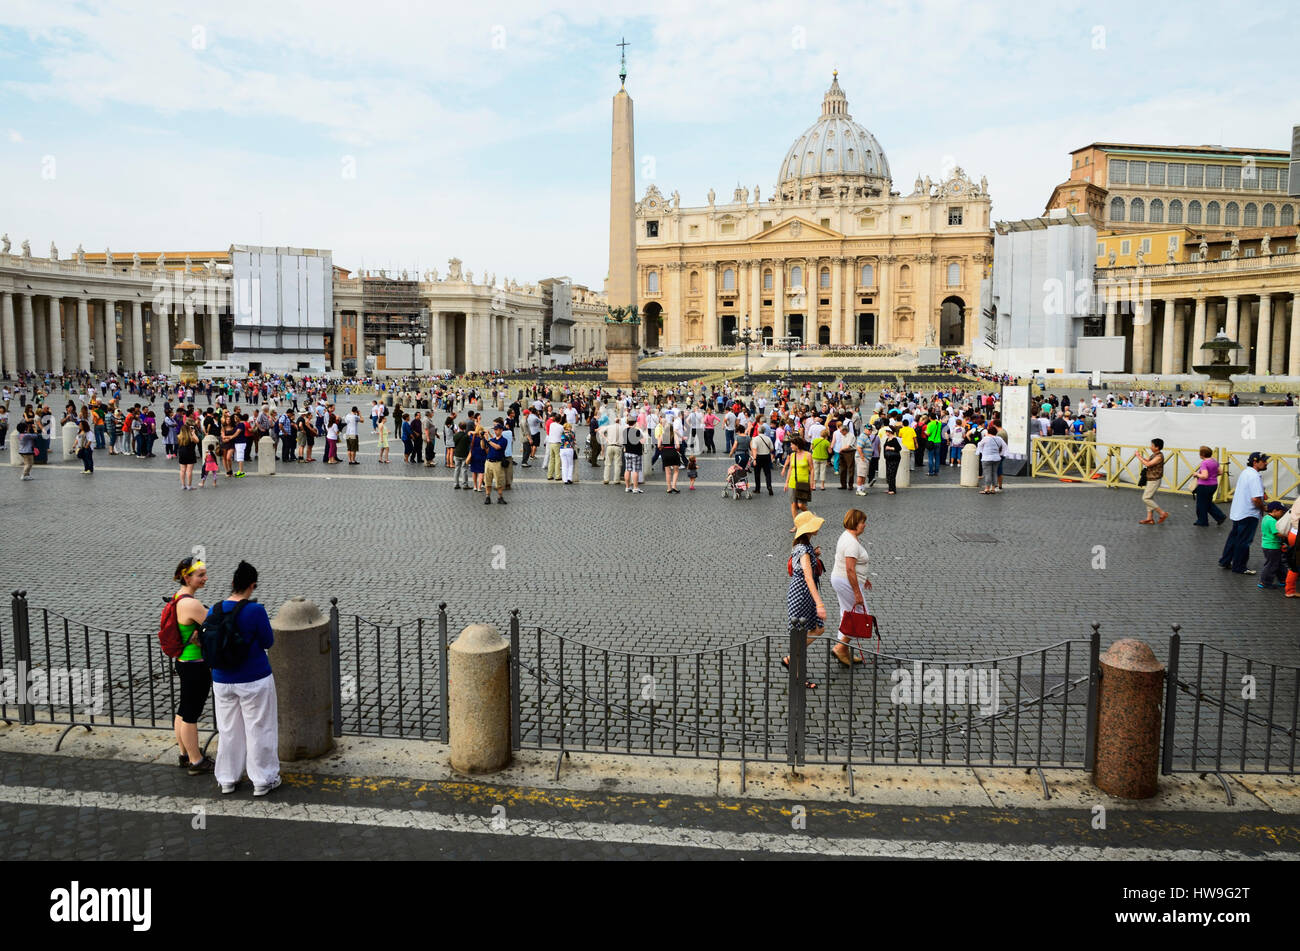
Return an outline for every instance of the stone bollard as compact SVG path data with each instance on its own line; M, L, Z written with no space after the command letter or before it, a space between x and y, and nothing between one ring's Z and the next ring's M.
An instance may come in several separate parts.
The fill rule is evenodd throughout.
M1135 639L1123 639L1112 645L1100 659L1100 679L1098 691L1096 750L1093 775L1094 784L1102 791L1119 798L1144 799L1156 796L1161 741L1162 709L1165 670L1147 644Z
M18 435L11 429L7 436L7 441L9 445L9 457L11 466L21 466L21 459L19 455L19 442Z
M897 490L910 487L913 455L912 451L905 448L901 452L901 457L898 468L895 482Z
M263 436L257 441L258 451L257 457L258 463L258 475L275 475L277 459L275 442L270 436Z
M62 442L60 455L62 459L70 459L75 458L75 451L74 446L78 430L78 425L74 423L64 423L61 428L61 442Z
M211 435L206 435L202 440L199 462L200 474L202 473L202 465L206 460L206 456L209 449L217 451L220 443L218 437ZM220 465L220 459L218 461Z
M494 626L478 624L467 626L448 648L448 686L450 759L453 768L464 773L488 773L504 768L511 761L509 643Z
M978 451L975 445L968 443L962 449L960 463L960 486L965 487L978 487L980 483L980 464Z
M333 748L332 711L333 707L332 666L329 617L312 602L302 597L294 597L285 602L271 622L275 642L268 654L274 673L277 698L280 760L290 761L321 756Z

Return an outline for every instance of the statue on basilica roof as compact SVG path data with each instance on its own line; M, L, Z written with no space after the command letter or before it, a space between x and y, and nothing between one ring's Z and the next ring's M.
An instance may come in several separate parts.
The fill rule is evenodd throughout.
M0 253L9 254L11 247L11 242L7 232L0 237Z

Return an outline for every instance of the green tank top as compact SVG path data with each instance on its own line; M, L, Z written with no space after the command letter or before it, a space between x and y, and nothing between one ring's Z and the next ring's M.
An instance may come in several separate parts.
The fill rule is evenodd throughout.
M177 659L179 662L199 661L203 660L200 645L196 643L190 643L190 639L198 625L188 625L178 622L178 628L182 644L185 645L181 654Z

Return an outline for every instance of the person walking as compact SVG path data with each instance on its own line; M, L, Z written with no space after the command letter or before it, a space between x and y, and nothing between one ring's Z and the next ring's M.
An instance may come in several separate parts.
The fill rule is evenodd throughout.
M505 457L506 442L504 436L504 424L498 419L494 424L492 436L485 436L486 455L484 484L485 504L491 504L491 492L495 484L498 504L507 504L503 494L504 480L503 464Z
M75 456L83 461L83 474L93 474L94 470L93 455L93 434L89 422L82 420L78 425L78 430L73 445Z
M1218 563L1220 567L1238 574L1253 575L1257 573L1248 567L1250 550L1256 529L1264 512L1265 496L1261 473L1267 469L1270 456L1261 452L1253 452L1248 456L1247 464L1238 477L1229 514L1233 525Z
M837 629L843 629L843 616L861 606L867 612L863 590L870 590L872 586L868 576L868 553L860 541L868 519L864 512L852 507L843 518L844 531L837 541L831 579L831 584L839 602L840 616L837 622ZM840 662L846 666L861 662L861 658L854 658L848 637L841 632L838 636L838 642L831 650Z
M1199 452L1201 463L1195 475L1197 481L1194 490L1197 517L1194 526L1209 527L1209 517L1213 517L1217 525L1221 526L1227 517L1218 507L1213 500L1219 481L1220 466L1218 460L1214 458L1212 449L1207 446L1201 446Z
M801 512L806 512L811 499L813 462L811 453L807 451L802 437L792 436L789 442L791 450L783 467L782 476L785 486L784 491L792 491L791 506L792 520L797 520Z
M557 415L552 415L547 425L546 434L547 456L547 481L555 481L561 478L560 446L563 436L564 429Z
M612 410L609 420L601 430L605 456L603 474L603 484L617 483L622 475L626 426Z
M856 463L857 451L854 438L851 431L851 426L846 422L839 427L837 456L840 485L840 490L847 490L855 486Z
M1285 507L1281 501L1272 500L1266 503L1264 516L1261 525L1262 547L1265 565L1257 587L1261 589L1283 588L1286 571L1283 562L1283 550L1285 545L1286 527L1279 529L1279 525L1284 517Z
M629 416L625 422L623 450L625 492L640 494L645 490L639 489L639 481L642 473L645 436L635 417Z
M788 625L804 629L806 637L804 647L805 654L803 668L807 674L807 662L806 647L824 632L826 611L818 590L820 549L813 546L813 539L825 520L806 510L795 519L793 531L795 535L790 561L790 580L787 591ZM781 660L784 667L789 668L792 658L788 655ZM816 683L805 679L806 689L816 689Z
M997 487L998 469L1007 447L1006 443L998 433L996 425L990 424L984 436L977 445L977 449L981 462L984 486L980 494L994 494L1002 490Z
M1155 500L1156 494L1160 487L1164 469L1163 438L1152 438L1150 445L1152 451L1149 455L1139 449L1138 460L1145 470L1145 483L1142 499L1147 511L1147 517L1138 523L1148 525L1162 523L1169 517L1169 513L1159 507ZM1158 521L1154 516L1160 512Z
M896 479L902 456L903 445L892 426L886 426L881 443L881 450L885 463L887 483L887 495L896 495Z
M469 431L469 420L462 421L456 431L453 441L454 464L453 481L453 489L458 490L471 488L468 462L472 441Z
M178 766L188 770L189 776L212 772L215 762L203 753L199 741L198 724L212 686L212 677L208 666L204 660L196 632L209 613L198 597L198 593L207 583L207 569L202 561L194 557L187 557L178 564L174 573L174 581L180 586L173 596L176 606L176 617L182 649L173 664L180 686L180 696L174 716L174 734L179 745Z
M664 422L659 442L660 454L663 460L666 486L666 493L680 494L676 487L680 471L680 445L674 418L668 418Z
M182 416L177 435L177 454L180 478L182 490L193 490L193 469L198 460L199 439L193 422L189 419Z
M355 405L344 419L347 457L349 466L359 464L356 457L359 449L359 427L361 420L358 409Z
M211 668L219 744L213 772L223 794L234 793L244 772L254 784L254 796L263 797L281 785L278 751L277 697L274 678L266 650L274 645L274 636L265 607L251 599L258 585L257 569L241 560L234 573L231 594L208 612L203 640L205 658ZM216 640L242 642L243 648L224 653L211 649ZM237 631L238 637L220 638L214 635Z
M562 427L558 453L560 459L562 480L564 484L572 484L574 476L574 463L576 455L576 440L572 423L565 422Z
M755 492L761 492L763 480L766 479L768 496L773 496L772 479L772 465L774 446L771 437L764 432L760 431L751 438L750 445L753 462ZM710 431L706 429L706 434Z

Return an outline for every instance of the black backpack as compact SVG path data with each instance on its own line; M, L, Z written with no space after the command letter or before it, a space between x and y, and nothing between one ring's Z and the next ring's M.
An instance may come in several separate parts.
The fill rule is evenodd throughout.
M237 618L243 607L250 602L246 600L237 602L230 611L224 610L224 601L215 605L199 633L199 641L204 661L212 668L220 670L238 669L247 659L251 645L244 634L238 629Z

